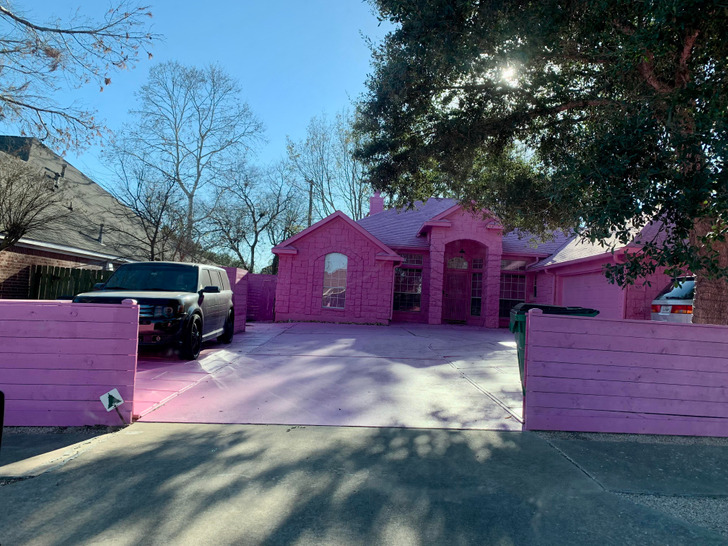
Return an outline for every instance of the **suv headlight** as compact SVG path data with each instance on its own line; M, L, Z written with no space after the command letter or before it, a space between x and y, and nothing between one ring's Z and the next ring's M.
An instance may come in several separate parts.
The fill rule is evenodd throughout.
M172 318L175 313L175 309L170 306L156 306L154 310L154 317L157 318L163 317L166 318Z

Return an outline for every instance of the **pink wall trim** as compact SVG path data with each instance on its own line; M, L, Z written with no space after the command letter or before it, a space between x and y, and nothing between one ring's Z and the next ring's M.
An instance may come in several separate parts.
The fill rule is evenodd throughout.
M547 315L532 309L527 320L526 361L525 429L708 436L728 436L728 327L685 324L673 324L634 320L615 320Z
M127 423L131 421L137 360L138 305L130 303L116 305L98 304L74 304L67 302L41 301L0 300L0 390L4 391L6 398L5 425L10 426L53 426L120 425L121 421L115 411L107 412L98 398L115 387L125 401L118 409Z
M233 293L233 302L235 314L235 324L234 333L244 332L247 315L248 299L248 278L249 274L246 270L229 267L223 267L227 273Z

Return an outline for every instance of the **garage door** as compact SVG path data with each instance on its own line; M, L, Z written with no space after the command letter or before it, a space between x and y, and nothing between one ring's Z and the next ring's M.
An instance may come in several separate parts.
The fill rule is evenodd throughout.
M561 305L568 306L578 306L596 309L600 311L600 318L606 318L619 319L623 318L623 291L619 286L608 283L602 272L571 276L561 277Z

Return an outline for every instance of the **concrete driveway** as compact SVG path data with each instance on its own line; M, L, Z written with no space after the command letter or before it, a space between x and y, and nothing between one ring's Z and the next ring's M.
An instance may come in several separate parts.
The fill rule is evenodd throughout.
M151 392L161 403L139 404L142 422L155 422L320 425L499 430L520 430L522 423L522 400L513 335L504 330L488 330L464 326L395 325L389 327L308 323L263 324L254 323L229 346L211 345L197 362L183 363L171 361L141 368L137 383L138 399ZM165 400L161 398L154 382L171 390Z

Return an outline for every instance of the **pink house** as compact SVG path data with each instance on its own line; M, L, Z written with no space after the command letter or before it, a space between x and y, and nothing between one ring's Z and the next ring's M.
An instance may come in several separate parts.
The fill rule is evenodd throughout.
M370 215L356 222L338 211L273 248L279 260L274 319L278 321L309 321L387 324L391 322L460 323L494 328L506 326L512 306L524 301L561 305L576 305L598 308L606 318L649 318L649 304L654 294L669 283L669 278L656 278L653 291L633 288L623 290L607 283L601 271L602 264L615 257L600 247L578 244L573 237L557 232L554 240L534 245L527 234L515 232L504 235L499 220L487 214L475 214L464 209L453 199L429 199L426 203L419 202L410 210L383 209L383 198L376 194L370 201Z

